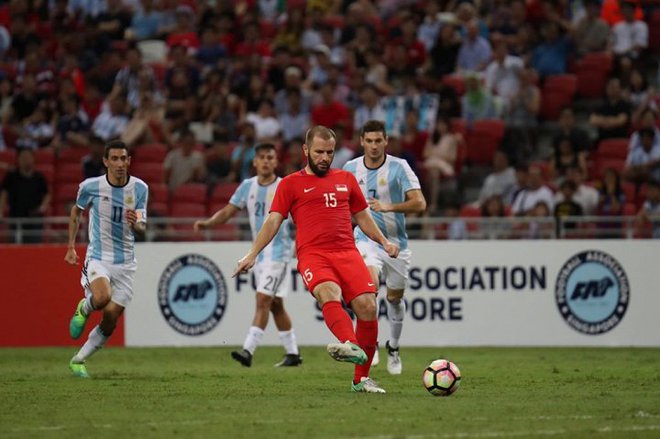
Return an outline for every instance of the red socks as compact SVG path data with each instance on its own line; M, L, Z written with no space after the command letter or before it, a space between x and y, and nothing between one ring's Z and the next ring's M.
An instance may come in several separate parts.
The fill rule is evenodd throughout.
M324 321L330 330L340 342L350 341L351 343L361 344L356 336L351 319L343 308L340 302L336 301L332 301L324 303L322 310ZM358 324L358 331L360 326Z
M368 359L364 365L356 365L355 368L354 382L358 383L362 377L368 377L373 357L376 349L378 334L378 321L376 320L371 321L357 320L356 334L357 338L357 344L366 352Z

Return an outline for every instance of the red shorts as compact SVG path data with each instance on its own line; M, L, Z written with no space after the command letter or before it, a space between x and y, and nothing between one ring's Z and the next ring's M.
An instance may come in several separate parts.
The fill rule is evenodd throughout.
M348 304L359 295L366 293L376 293L377 291L370 274L362 257L356 249L318 252L314 251L299 255L298 269L308 290L313 293L316 286L323 282L331 281L337 283L341 289L344 302Z

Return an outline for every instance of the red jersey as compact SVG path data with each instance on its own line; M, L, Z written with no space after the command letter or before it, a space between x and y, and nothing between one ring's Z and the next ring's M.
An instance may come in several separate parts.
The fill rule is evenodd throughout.
M339 169L330 169L325 176L319 177L314 174L309 174L304 170L288 175L278 185L270 211L279 213L286 218L291 214L293 220L297 227L296 236L296 247L299 257L306 251L326 251L355 249L351 217L356 213L369 207L353 174Z

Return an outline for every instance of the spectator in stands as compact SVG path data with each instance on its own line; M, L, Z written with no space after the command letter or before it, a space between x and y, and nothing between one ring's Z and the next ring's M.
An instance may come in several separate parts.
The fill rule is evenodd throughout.
M481 188L478 199L482 206L490 198L494 196L499 196L507 205L511 205L513 201L514 191L516 184L516 174L513 167L510 166L508 157L503 151L497 150L493 157L493 172L486 177Z
M621 1L621 10L624 20L616 24L612 29L613 37L613 45L612 50L617 57L626 57L632 59L638 59L643 52L648 46L648 27L646 23L640 19L635 19L635 3L628 1Z
M126 32L127 38L140 41L142 40L155 39L160 33L161 13L155 7L154 0L141 0L141 9L135 11L132 17L130 28Z
M120 137L123 142L131 149L141 144L155 142L160 143L171 144L170 132L165 119L165 110L163 105L154 97L153 93L149 91L141 92L139 107L133 113L133 115Z
M286 19L283 24L281 24L272 44L277 48L279 46L284 47L289 51L296 56L303 54L302 40L302 36L306 26L305 21L305 12L303 7L289 7L287 12ZM267 0L270 4L274 2ZM277 58L276 53L273 58ZM281 87L281 81L278 85ZM282 68L286 68L285 64Z
M174 29L168 36L166 40L167 47L182 46L188 49L191 53L197 50L200 46L200 42L195 29L195 14L192 8L187 5L183 4L176 7L176 24Z
M580 151L575 145L571 143L571 138L567 136L557 139L554 145L554 153L549 162L549 167L550 177L560 183L566 176L568 168L577 167L581 169L586 173L586 163L587 155L585 151Z
M237 127L238 123L236 115L229 107L228 102L229 98L225 95L217 93L213 95L207 102L207 109L205 112L204 120L212 126L214 134L219 134L226 135L232 142L238 138ZM231 99L238 100L234 95Z
M97 54L101 54L110 49L113 42L118 42L124 40L125 31L129 28L132 19L130 10L124 6L120 0L106 0L106 8L97 15L93 22L94 29L96 30L96 34L91 46L95 48Z
M630 102L632 112L631 119L632 127L637 126L640 122L641 117L646 110L658 111L658 107L656 101L656 92L654 87L649 85L642 72L639 69L635 68L630 72L629 83L625 92L626 100Z
M406 151L412 154L416 162L421 162L424 158L424 152L428 137L428 132L420 130L418 109L412 108L405 112L405 120L400 135L401 147Z
M591 142L587 133L582 129L576 126L574 113L572 107L566 107L561 111L558 123L558 131L553 138L553 144L556 148L560 141L565 138L569 138L572 145L579 151L584 151L585 153L591 149Z
M280 121L275 117L273 101L268 99L263 99L260 103L257 112L247 114L246 121L252 124L255 128L257 142L271 142L269 143L277 142L281 136L282 127Z
M646 128L639 131L639 135L641 146L630 150L627 157L624 172L625 178L639 185L644 183L651 179L660 181L660 143L655 141L655 132L651 129Z
M32 114L38 106L42 99L42 96L37 92L36 81L35 77L32 75L25 75L19 92L15 94L11 102L11 105L2 116L3 124L7 126L12 123L20 123Z
M554 196L552 192L543 182L542 170L536 166L530 166L529 168L527 185L518 192L513 202L512 209L513 213L518 216L526 216L532 214L538 203L544 203L548 211L548 216L554 207Z
M599 198L597 210L597 214L601 216L617 216L621 214L626 201L625 194L622 188L621 178L618 172L612 168L608 168L603 172L603 176L600 185Z
M466 79L466 92L462 99L462 117L470 124L478 120L495 118L498 115L497 106L494 98L491 94L480 82L479 78L473 74L469 74Z
M432 48L426 63L425 70L430 71L433 76L440 78L446 75L454 73L456 69L459 51L461 47L461 38L452 22L445 21Z
M119 137L125 130L129 122L128 118L125 114L126 103L123 97L117 96L104 103L102 111L94 121L92 125L92 133L106 142Z
M570 48L570 44L566 36L562 36L560 26L556 21L546 22L542 30L543 36L543 42L535 48L531 62L532 66L539 74L543 78L550 75L562 74L566 72L568 59Z
M53 146L57 149L66 146L82 146L86 145L89 137L89 132L90 128L89 119L86 113L80 108L77 96L62 98L61 105L61 112L56 123L57 133L53 141Z
M82 162L82 172L84 179L95 177L105 174L106 170L103 160L104 155L105 143L103 140L93 135L89 140L89 154L83 157Z
M422 22L418 28L417 33L417 38L424 46L427 53L429 53L433 47L443 25L441 18L439 0L432 0L427 2L426 1L425 13Z
M275 110L279 117L280 116L288 112L288 90L299 90L301 97L301 110L308 114L311 110L312 96L310 92L302 88L302 73L299 67L295 66L290 66L285 71L285 83L284 88L276 92L274 100Z
M304 168L305 162L302 151L302 146L304 142L302 137L300 138L295 138L285 144L284 150L285 152L285 158L282 173L285 176L298 171Z
M193 132L188 129L183 129L180 134L177 148L172 149L166 156L163 166L165 173L165 181L171 191L173 191L182 184L197 182L203 182L206 174L206 166L204 160L204 156L200 151L195 150L196 140Z
M607 50L610 42L611 34L610 27L605 21L600 18L600 0L586 0L585 5L586 14L577 24L574 39L577 55L581 57L588 53L603 52Z
M232 165L229 150L228 140L226 136L216 136L212 145L207 152L206 162L207 174L207 182L211 185L224 182L234 182L236 179L232 172Z
M336 144L334 156L333 160L331 164L331 168L342 169L346 163L352 159L355 155L355 151L351 147L347 146L347 142L345 136L345 130L340 126L333 128L336 136Z
M302 96L299 89L291 89L287 91L288 99L288 111L284 114L279 116L282 128L282 137L284 142L288 142L295 138L303 138L310 124L310 115L308 112L304 112L302 106Z
M237 56L247 58L256 55L262 58L271 57L271 46L269 41L261 37L259 25L257 21L249 21L243 25L243 39L237 43L234 53Z
M307 18L309 23L305 28L301 36L301 43L302 47L305 51L309 51L320 44L322 44L321 33L322 29L326 28L333 32L334 30L328 25L324 23L324 14L320 8L308 5L307 10Z
M361 99L361 105L358 106L354 113L353 120L353 125L356 129L356 133L368 120L385 120L385 112L380 102L380 97L377 89L373 84L368 84L363 87L360 95Z
M584 212L581 205L575 201L574 197L576 193L577 188L574 182L567 179L562 182L560 186L561 201L559 201L555 204L554 215L557 220L557 231L566 230L573 230L577 227L576 223L563 221L565 217L578 216L582 216Z
M606 88L606 100L602 107L590 116L589 123L598 129L598 141L610 138L618 138L627 137L627 134L630 121L630 104L624 100L621 89L621 84L619 78L613 77L608 80Z
M487 65L484 75L484 81L487 89L500 98L504 107L508 108L512 100L519 94L520 86L519 73L524 67L523 61L520 57L509 55L507 45L503 40L495 44L494 53L494 59Z
M410 66L416 69L421 67L424 63L426 58L426 51L423 43L417 39L417 27L414 18L410 15L403 17L399 27L400 31L400 35L391 39L388 44L388 51L395 46L403 47L406 53L406 65Z
M503 239L509 236L511 229L511 225L506 218L506 211L504 203L500 195L491 195L482 202L481 207L481 216L490 220L481 223L479 229L481 239Z
M374 86L380 93L389 94L394 91L388 82L388 69L386 65L383 61L383 53L378 47L372 46L365 54L366 71L365 72L365 83Z
M0 219L7 209L9 218L34 218L46 216L50 203L50 195L48 185L44 175L35 169L35 163L34 152L30 149L23 149L18 151L17 160L17 169L8 173L5 178L0 189ZM42 224L23 224L22 228L25 233L23 242L30 243L36 243L41 241L41 234Z
M432 135L428 139L423 153L424 159L423 165L426 170L426 185L429 195L429 211L437 211L438 200L440 193L441 182L455 178L455 168L458 151L458 144L463 141L462 136L451 132L450 119L441 117L437 120L435 128Z
M454 240L460 240L467 239L468 232L466 220L460 217L461 204L458 197L450 197L444 204L444 208L442 216L451 220L448 225L447 232L447 239Z
M124 96L132 109L138 108L140 104L140 90L146 86L139 84L146 82L149 89L156 91L156 80L153 70L142 62L142 55L140 51L137 47L132 47L127 50L125 58L126 65L116 74L114 86L109 96L109 99L120 95Z
M48 119L46 110L41 106L34 111L32 115L25 119L23 124L18 130L18 138L15 146L20 149L30 149L35 150L48 145L52 142L55 134L54 124Z
M241 135L239 139L239 145L233 149L231 158L233 174L238 177L238 181L242 181L248 178L252 175L253 164L252 163L255 156L254 147L256 143L256 133L254 125L248 122L244 122L241 128Z
M547 239L552 237L553 224L547 220L552 216L552 211L548 203L539 199L527 213L525 216L529 218L526 235L522 237L529 239Z
M328 46L321 44L314 49L314 55L311 59L310 62L311 67L309 73L306 83L306 88L318 87L327 83L330 69L332 65L331 58L331 52Z
M660 239L660 182L655 180L650 180L647 184L647 188L646 199L638 213L636 219L636 224L638 227L650 223L651 227L651 237L654 239Z
M214 28L208 27L202 30L200 46L195 55L196 59L202 64L203 68L211 69L219 67L221 62L227 55L227 50L221 43Z
M657 118L655 110L647 109L641 114L639 124L639 130L635 131L630 138L628 149L629 152L636 148L641 146L640 130L645 129L650 129L654 131L654 143L660 143L660 130L655 123Z
M519 86L517 91L510 99L505 115L505 119L508 126L518 129L525 130L528 138L533 136L529 131L534 129L537 125L537 119L541 104L541 94L539 88L534 83L535 72L531 69L527 68L518 71L519 79Z
M457 63L458 71L479 72L484 70L491 58L492 52L491 46L487 39L479 35L478 21L472 20L466 25L466 33L464 37L458 53Z
M416 165L417 163L414 155L409 151L405 150L402 146L401 140L398 136L392 135L388 135L388 154L404 159L408 163L412 170L416 173Z
M599 197L599 192L592 186L585 184L585 179L586 173L583 168L576 166L569 166L566 171L566 178L564 179L574 183L576 188L573 198L582 208L583 213L586 215L595 215L598 209ZM560 202L564 200L562 192L557 194L555 201Z
M321 102L312 108L311 117L311 121L313 125L322 125L328 127L342 126L348 133L351 126L350 116L348 108L343 104L335 100L333 94L333 89L331 85L327 83L321 86L320 93Z

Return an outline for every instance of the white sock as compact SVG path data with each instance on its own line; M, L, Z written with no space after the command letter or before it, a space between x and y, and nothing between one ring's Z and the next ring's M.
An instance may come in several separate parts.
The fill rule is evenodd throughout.
M74 357L74 362L83 362L92 355L98 350L102 348L108 338L102 332L98 324L89 334L88 338L86 342Z
M295 334L293 329L287 331L279 331L279 336L285 349L288 354L298 355L299 353L296 340Z
M390 325L390 333L389 346L395 349L399 347L399 342L401 335L406 306L402 298L397 304L388 301L388 314Z
M253 354L260 343L262 338L264 334L264 330L260 328L255 326L250 326L249 330L244 343L243 348Z
M81 310L83 314L84 315L86 316L92 313L95 309L92 303L92 297L91 295L86 298Z

